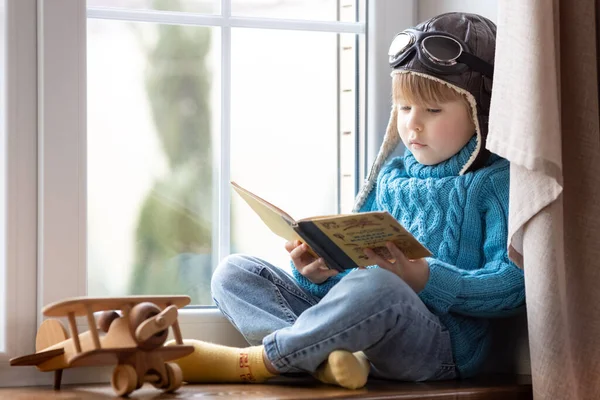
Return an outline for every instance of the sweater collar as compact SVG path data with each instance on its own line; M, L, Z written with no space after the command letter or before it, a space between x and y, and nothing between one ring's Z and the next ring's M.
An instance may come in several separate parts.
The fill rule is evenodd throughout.
M405 150L404 161L406 170L408 175L415 178L440 178L452 176L458 176L462 168L467 162L473 153L477 145L477 139L475 135L457 154L447 160L437 164L428 166L419 163L407 147L406 152Z

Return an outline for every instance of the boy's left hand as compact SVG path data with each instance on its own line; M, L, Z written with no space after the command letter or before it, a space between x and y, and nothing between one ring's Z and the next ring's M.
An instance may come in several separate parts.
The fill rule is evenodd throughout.
M399 248L395 244L388 242L386 246L396 261L392 262L386 260L369 249L364 250L365 255L375 264L382 268L394 273L402 279L417 293L423 290L428 282L430 271L429 264L425 258L413 260L409 260Z

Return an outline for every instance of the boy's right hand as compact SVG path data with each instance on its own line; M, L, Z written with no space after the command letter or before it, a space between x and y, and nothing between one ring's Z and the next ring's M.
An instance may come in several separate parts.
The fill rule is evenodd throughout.
M333 269L329 269L322 258L316 258L309 252L309 248L306 244L297 240L286 242L285 247L289 253L296 269L303 276L312 282L316 284L322 283L330 277L338 274L338 271Z

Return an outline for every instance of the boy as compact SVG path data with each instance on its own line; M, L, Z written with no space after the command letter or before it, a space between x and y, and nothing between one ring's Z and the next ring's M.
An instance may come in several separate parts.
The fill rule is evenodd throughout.
M243 350L197 341L187 341L196 347L195 353L177 361L187 382L259 382L281 373L308 372L324 382L348 388L362 388L369 375L380 378L413 381L451 379L475 375L487 355L490 337L487 318L506 316L525 303L523 273L507 257L507 220L509 177L509 163L485 149L492 82L496 27L488 19L472 14L450 13L437 16L397 35L390 48L394 103L384 141L367 181L358 196L355 211L387 210L435 255L429 259L409 260L391 243L388 248L395 257L393 263L365 250L375 266L341 273L328 269L321 259L312 259L304 243L286 243L293 263L293 277L264 261L250 256L234 255L224 259L212 278L213 298L220 309L253 346ZM401 140L406 147L405 155L388 161L389 156Z

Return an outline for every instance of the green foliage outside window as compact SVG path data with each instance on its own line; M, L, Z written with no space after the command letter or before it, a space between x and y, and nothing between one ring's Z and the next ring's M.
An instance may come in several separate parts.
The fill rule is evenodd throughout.
M136 232L135 262L129 292L133 294L189 294L192 298L192 304L211 305L210 282L212 266L211 254L212 250L211 235L212 169L209 98L211 79L206 63L207 54L210 49L211 28L188 27L176 25L158 24L156 44L147 50L146 89L160 143L168 163L168 172L162 179L157 180L145 199L140 212ZM173 0L157 0L153 6L157 9L164 9L167 1L173 6Z

